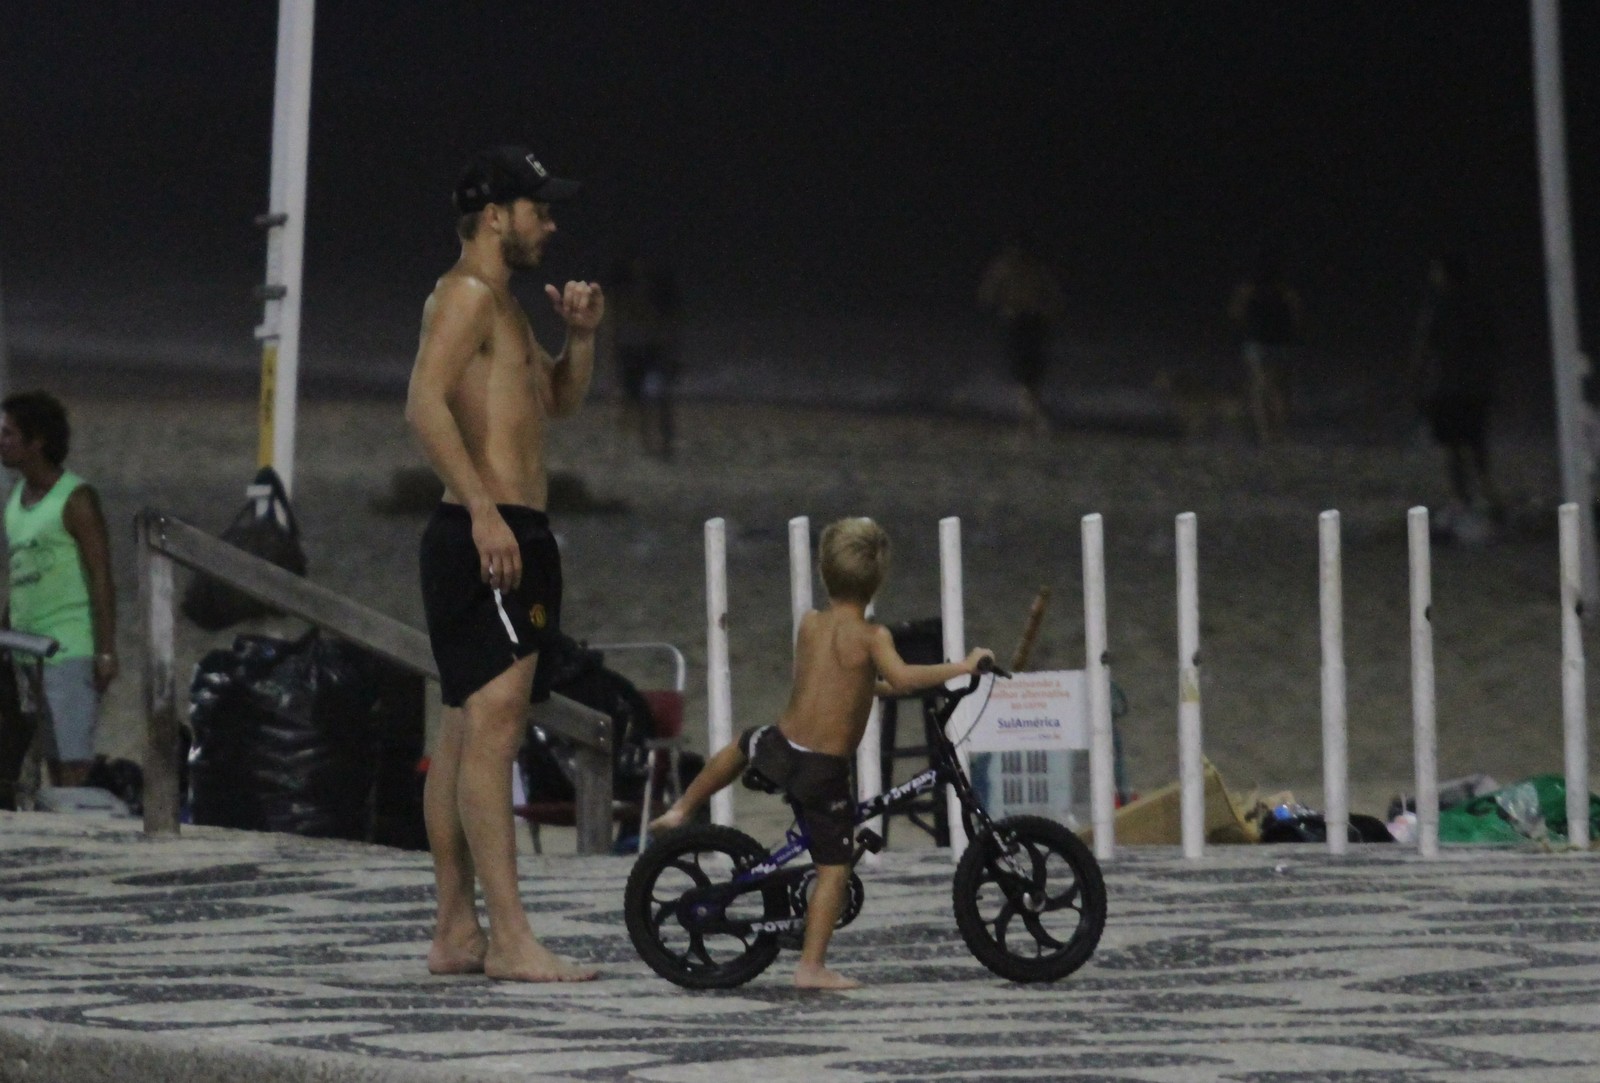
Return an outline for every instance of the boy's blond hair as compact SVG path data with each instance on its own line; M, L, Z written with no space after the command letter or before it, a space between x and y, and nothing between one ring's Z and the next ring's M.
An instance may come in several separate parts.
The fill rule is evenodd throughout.
M834 521L823 530L820 540L819 570L829 598L865 604L870 602L881 586L889 567L890 545L887 533L870 518L856 517Z

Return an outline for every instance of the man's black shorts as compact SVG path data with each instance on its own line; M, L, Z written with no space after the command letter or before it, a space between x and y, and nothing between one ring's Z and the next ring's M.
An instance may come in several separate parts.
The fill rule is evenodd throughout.
M428 633L439 670L443 704L459 708L468 697L524 657L542 649L558 632L562 591L560 554L545 513L520 505L499 505L499 511L518 542L522 564L520 586L509 592L493 589L482 580L480 558L472 537L470 513L460 504L440 503L422 534L419 557L423 601ZM536 675L533 702L548 698L549 689Z
M776 726L747 728L739 737L739 744L749 763L796 801L802 810L813 859L819 865L846 865L852 857L855 801L852 796L849 781L850 763L848 759L793 747Z

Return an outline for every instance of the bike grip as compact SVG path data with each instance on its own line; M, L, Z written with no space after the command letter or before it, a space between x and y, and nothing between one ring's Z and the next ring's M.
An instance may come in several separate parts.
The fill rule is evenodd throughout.
M992 657L987 657L979 661L977 668L977 674L991 673L999 678L1008 679L1012 677L1011 673L996 663Z

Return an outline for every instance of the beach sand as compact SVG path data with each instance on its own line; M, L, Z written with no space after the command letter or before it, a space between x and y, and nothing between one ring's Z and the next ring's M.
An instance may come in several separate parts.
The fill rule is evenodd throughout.
M1039 586L1054 590L1030 669L1081 669L1084 659L1079 519L1091 511L1104 515L1111 669L1131 708L1122 722L1130 782L1146 793L1176 778L1176 631L1174 515L1193 510L1199 519L1205 751L1235 792L1290 790L1312 808L1321 803L1317 547L1317 513L1336 507L1342 514L1352 810L1380 815L1414 777L1405 509L1446 500L1443 464L1435 448L1319 440L1260 449L1228 436L1200 442L1098 431L1023 438L1001 421L698 402L680 406L681 443L671 464L643 457L612 402L596 402L552 431L551 466L582 478L595 506L554 511L566 567L565 630L592 643L665 639L689 656L687 742L703 752L706 741L704 521L718 515L727 521L734 725L772 722L785 704L791 666L787 520L807 514L815 529L844 514L871 514L894 538L894 569L877 611L887 621L938 615L938 520L962 518L967 645L989 645L1008 660ZM1555 522L1558 487L1553 442L1526 440L1497 446L1497 475L1514 504L1511 525L1490 545L1433 549L1440 778L1486 772L1503 782L1562 769L1559 614ZM218 532L238 508L256 463L255 403L217 397L72 398L75 444L69 464L99 487L113 532L123 675L107 698L101 748L110 756L141 757L140 634L131 521L140 506L152 506ZM420 627L415 553L423 516L378 513L395 470L422 465L395 399L303 402L294 498L314 580ZM184 628L179 663L185 672L206 646L230 640ZM659 672L635 674L642 684L660 683ZM740 808L770 799L740 793Z

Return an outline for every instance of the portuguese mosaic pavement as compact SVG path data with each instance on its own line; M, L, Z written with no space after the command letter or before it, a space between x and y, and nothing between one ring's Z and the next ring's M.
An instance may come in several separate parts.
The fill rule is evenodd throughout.
M428 977L422 965L432 904L427 855L340 843L189 828L180 840L147 840L127 826L64 817L0 814L0 1079L52 1080L51 1061L90 1046L128 1065L202 1058L234 1079L603 1080L1041 1080L1407 1083L1442 1080L1600 1082L1600 856L1472 849L1427 863L1397 847L1365 847L1339 860L1309 846L1219 848L1195 864L1167 849L1125 850L1107 868L1111 919L1098 953L1082 971L1053 987L1020 987L995 978L967 953L951 918L949 854L928 850L886 854L882 868L867 873L866 912L835 939L834 963L870 987L848 995L804 994L787 987L789 955L753 983L729 993L688 993L659 979L636 958L622 925L621 902L628 858L524 858L525 894L541 935L561 953L601 965L602 981L554 988Z

